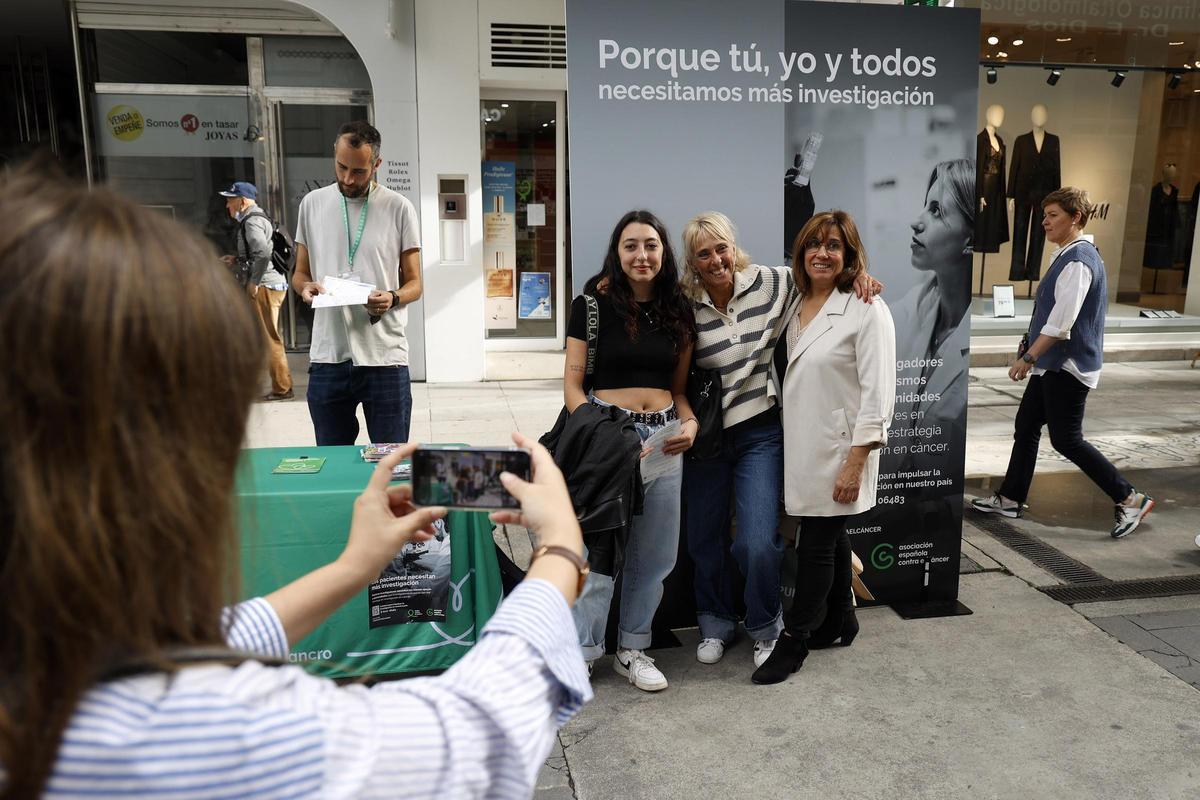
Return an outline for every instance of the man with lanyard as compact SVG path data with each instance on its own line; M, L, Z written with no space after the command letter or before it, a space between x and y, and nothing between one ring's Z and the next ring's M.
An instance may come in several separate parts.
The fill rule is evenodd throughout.
M380 163L380 133L364 120L344 124L335 141L335 183L310 192L301 201L295 241L297 254L292 286L308 304L324 290L321 281L329 277L345 277L375 286L366 305L317 308L314 314L307 399L318 445L354 445L359 429L355 408L361 403L371 443L407 442L409 434L411 397L406 336L407 306L422 295L417 212L405 197L373 182Z
M286 276L276 269L272 261L274 224L256 203L257 189L252 183L237 181L219 194L225 198L228 213L238 224L236 236L237 255L224 257L226 264L241 262L249 265L249 277L246 288L253 302L269 347L269 373L272 385L272 392L262 397L265 401L288 400L293 398L293 381L278 326L280 308L286 296L287 282Z

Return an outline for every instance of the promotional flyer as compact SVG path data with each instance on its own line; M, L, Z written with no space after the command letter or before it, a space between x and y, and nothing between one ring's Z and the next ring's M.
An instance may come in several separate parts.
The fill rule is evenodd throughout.
M567 3L572 201L572 259L575 264L600 264L614 222L630 208L648 208L666 222L681 260L680 234L686 220L703 211L723 211L738 226L738 244L757 265L788 265L794 237L815 212L839 207L857 221L871 274L880 280L896 325L897 373L895 415L881 456L878 507L847 521L852 547L866 565L864 580L881 602L951 601L957 596L970 332L969 326L979 14L977 10L762 0L735 5L717 2L662 2L647 6L627 0L599 5L573 0ZM576 295L591 274L578 269L572 278Z

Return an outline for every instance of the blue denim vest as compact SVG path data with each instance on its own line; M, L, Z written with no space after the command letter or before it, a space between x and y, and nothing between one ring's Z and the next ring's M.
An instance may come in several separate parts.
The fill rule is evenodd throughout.
M1102 364L1104 331L1107 299L1106 274L1104 264L1095 246L1085 240L1077 243L1058 255L1041 281L1036 294L1035 308L1028 335L1030 343L1035 341L1048 319L1055 302L1055 286L1060 275L1067 264L1073 261L1081 262L1091 272L1092 280L1080 312L1070 331L1070 338L1059 342L1037 360L1036 367L1058 372L1067 359L1071 359L1080 370L1087 372L1099 370Z

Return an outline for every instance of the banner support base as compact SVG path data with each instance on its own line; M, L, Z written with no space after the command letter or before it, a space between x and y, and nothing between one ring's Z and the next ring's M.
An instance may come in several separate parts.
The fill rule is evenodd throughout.
M953 600L900 602L891 604L891 608L902 618L907 620L916 619L925 619L954 616L973 615L973 611L959 600Z

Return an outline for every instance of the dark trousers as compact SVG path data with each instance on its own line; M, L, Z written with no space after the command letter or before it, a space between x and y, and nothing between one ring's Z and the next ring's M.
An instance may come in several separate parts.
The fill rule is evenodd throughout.
M1043 211L1039 203L1018 199L1015 205L1011 260L1009 280L1039 280L1045 237L1043 226Z
M408 442L412 401L408 366L367 367L354 365L347 361L335 364L321 363L310 364L307 400L318 446L353 445L359 433L359 425L356 415L357 405L362 405L371 443L401 443Z
M1132 490L1132 486L1108 460L1083 438L1082 427L1088 388L1072 375L1064 371L1048 371L1042 375L1031 377L1021 400L1015 423L1014 443L1005 477L999 493L1007 499L1022 503L1026 500L1035 469L1042 427L1047 426L1053 448L1074 463L1116 503L1123 501Z
M801 517L796 542L798 561L794 599L792 605L784 614L784 628L793 638L806 638L822 624L832 604L848 602L851 590L851 547L845 528L846 516L829 517Z

